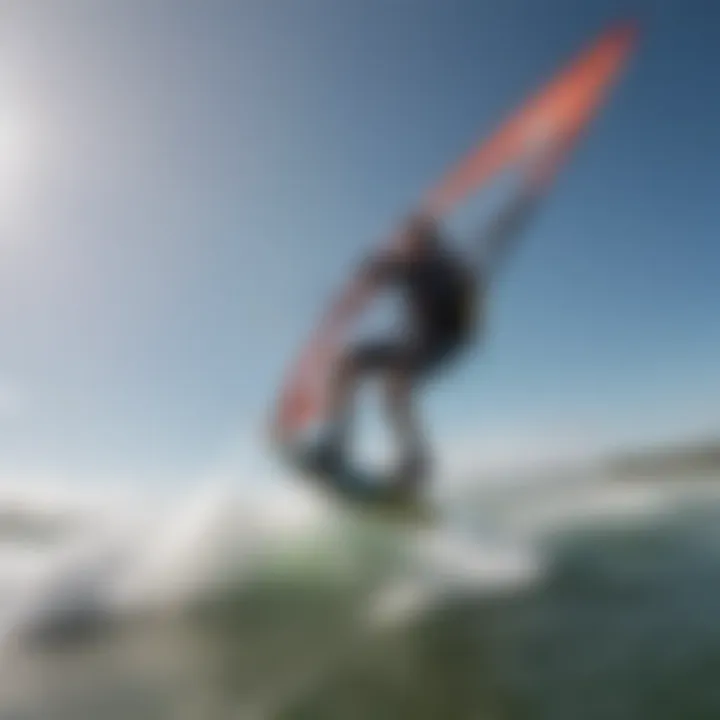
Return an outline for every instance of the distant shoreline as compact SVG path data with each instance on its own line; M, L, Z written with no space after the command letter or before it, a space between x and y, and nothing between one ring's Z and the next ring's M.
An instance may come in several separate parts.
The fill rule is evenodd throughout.
M671 445L666 445L616 454L605 465L613 475L629 476L651 474L655 476L682 473L700 474L710 472L718 472L720 477L720 440L715 439L707 441L700 441Z

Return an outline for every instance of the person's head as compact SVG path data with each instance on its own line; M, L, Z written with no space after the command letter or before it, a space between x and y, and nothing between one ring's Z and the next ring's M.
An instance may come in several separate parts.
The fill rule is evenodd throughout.
M421 255L438 249L441 243L441 235L438 222L431 214L417 212L407 218L402 229L400 241L402 250L408 253Z

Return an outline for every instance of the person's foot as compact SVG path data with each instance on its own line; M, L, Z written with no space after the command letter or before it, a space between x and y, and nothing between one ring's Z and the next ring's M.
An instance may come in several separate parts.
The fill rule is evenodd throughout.
M396 476L396 486L398 494L412 496L417 494L419 490L423 485L429 473L429 463L428 458L421 454L414 454L406 458L402 463Z
M330 439L321 441L311 452L312 462L319 472L333 473L343 466L344 460L344 453L341 444Z

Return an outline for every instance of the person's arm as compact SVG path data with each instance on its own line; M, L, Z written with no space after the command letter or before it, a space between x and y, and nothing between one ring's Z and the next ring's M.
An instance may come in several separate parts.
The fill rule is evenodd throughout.
M515 245L533 214L539 202L539 194L530 190L523 191L490 220L490 224L482 232L474 252L475 266L480 273L489 279L495 275L500 265Z
M403 274L407 265L405 260L397 255L386 251L367 258L360 266L353 282L331 305L331 310L325 322L324 328L333 328L342 327L350 318L354 316L367 300L370 292L384 284L390 284L397 281Z

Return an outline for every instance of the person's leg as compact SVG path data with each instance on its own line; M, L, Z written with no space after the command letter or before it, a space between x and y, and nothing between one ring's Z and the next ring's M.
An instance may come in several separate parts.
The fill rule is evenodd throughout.
M342 356L336 367L329 391L326 431L319 450L323 462L332 465L341 464L346 456L348 443L352 436L352 422L354 418L354 400L359 384L366 375L381 371L385 368L393 365L398 354L398 347L391 343L379 341L367 343L351 349Z
M401 467L398 476L398 488L414 490L428 476L431 458L415 407L415 399L419 385L429 377L452 353L453 345L441 339L428 338L426 342L411 342L407 340L371 342L349 350L338 363L330 390L327 430L319 449L319 457L324 464L335 467L343 462L346 455L348 442L351 436L354 411L353 402L360 381L370 374L382 374L386 382L386 414L397 436L402 453Z
M345 354L338 363L329 388L327 426L325 442L329 452L336 454L340 457L344 457L347 442L350 435L350 427L353 414L353 402L359 378L359 367L355 352Z
M415 377L412 364L407 363L389 370L386 377L386 408L388 419L395 431L401 452L401 461L397 479L397 489L404 491L416 491L429 472L430 457L415 405L416 388Z
M441 336L431 337L422 338L417 342L408 344L397 353L394 364L387 368L386 400L388 417L396 432L402 452L402 460L397 484L400 489L414 491L427 479L431 469L432 458L427 440L422 429L416 406L416 399L422 385L443 368L453 357L460 345L452 339Z

